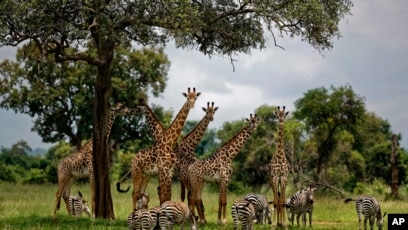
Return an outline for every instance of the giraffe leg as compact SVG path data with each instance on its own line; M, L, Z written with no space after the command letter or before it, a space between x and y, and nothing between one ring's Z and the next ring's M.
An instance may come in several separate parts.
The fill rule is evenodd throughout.
M142 180L142 175L141 171L137 170L138 171L132 169L133 187L132 198L133 206L133 210L135 210L137 201L140 199L141 194Z
M164 203L166 201L171 200L171 190L172 174L167 171L169 170L159 169L159 174L158 172L159 180L159 194L160 204Z
M60 209L60 205L61 199L64 195L64 202L65 202L68 213L69 213L68 206L68 200L65 200L66 187L68 187L70 182L70 178L67 176L63 176L66 174L63 172L59 172L58 175L58 189L56 195L55 206L54 204L53 218L55 218L56 212ZM69 197L69 194L68 195Z
M91 164L89 167L89 175L91 191L92 209L92 217L95 218L96 199L95 182L94 174L93 170L93 166Z
M276 228L280 223L279 219L280 207L279 203L278 186L278 181L276 177L271 176L269 182L271 186L273 191L274 199L273 203L275 211L274 210L273 220L274 218L273 222L276 223Z
M191 192L193 206L192 208L196 207L200 222L202 224L206 224L206 221L204 213L204 208L202 200L202 196L203 182L202 180L195 180L195 184L192 189Z
M286 211L286 197L285 195L286 191L287 179L287 175L285 176L283 176L281 180L281 190L279 200L280 198L279 203L281 207L282 218L282 222L281 222L283 227L286 227L285 217Z
M184 184L182 180L180 180L181 197L181 201L185 202L184 201L186 196L186 192L185 191L186 189Z
M218 224L225 224L227 223L226 216L226 206L227 202L226 197L227 182L221 182L220 185L219 199L218 218Z

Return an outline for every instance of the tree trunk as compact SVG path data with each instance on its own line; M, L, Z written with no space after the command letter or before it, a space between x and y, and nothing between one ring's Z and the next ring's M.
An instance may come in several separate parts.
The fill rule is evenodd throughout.
M93 150L94 176L95 181L94 185L95 205L94 209L96 218L115 219L111 194L109 176L109 168L110 164L109 159L108 139L107 130L109 117L110 105L109 99L110 99L112 85L111 81L110 70L113 54L114 45L104 40L103 44L99 43L98 46L99 59L103 62L98 67L98 75L96 81L93 121L94 126L93 129L94 146Z
M391 161L390 159L391 165L391 176L392 174L391 183L391 194L394 198L398 198L399 197L398 190L398 169L397 162L398 148L396 135L394 134L392 137L392 144Z

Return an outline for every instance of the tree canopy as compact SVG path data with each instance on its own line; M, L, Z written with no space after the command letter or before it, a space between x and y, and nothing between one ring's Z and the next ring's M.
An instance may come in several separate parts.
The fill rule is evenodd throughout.
M34 52L37 48L30 43L17 49L16 62L6 60L0 63L0 94L1 98L0 107L14 110L16 112L27 114L35 118L33 130L37 132L44 142L53 143L66 139L79 150L83 141L92 137L92 99L97 73L94 67L81 62L70 63L55 63L50 55L41 64L29 59L26 54ZM131 108L135 106L141 98L147 99L149 89L152 95L157 95L165 90L167 75L170 63L162 48L143 48L139 50L118 48L112 66L112 88L111 104L120 102ZM111 138L122 143L147 132L131 124L139 124L140 115L130 117L116 117ZM123 130L120 133L114 130ZM125 119L131 120L125 123Z

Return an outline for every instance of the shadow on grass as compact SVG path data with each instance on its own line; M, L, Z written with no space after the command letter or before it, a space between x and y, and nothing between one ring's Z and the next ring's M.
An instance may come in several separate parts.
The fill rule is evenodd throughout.
M90 219L92 218L84 217L77 218L66 216L57 216L55 220L50 216L45 216L31 215L27 216L8 218L0 218L0 229L39 229L43 230L48 229L106 229L127 229L127 223L122 220Z

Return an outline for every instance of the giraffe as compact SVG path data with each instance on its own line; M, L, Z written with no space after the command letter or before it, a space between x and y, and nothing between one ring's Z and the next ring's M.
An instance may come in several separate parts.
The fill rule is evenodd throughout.
M76 152L62 159L59 163L57 167L58 183L58 190L56 194L56 198L55 203L53 214L54 219L56 214L60 207L61 196L64 200L68 212L69 214L68 199L69 201L70 190L75 179L76 178L90 177L90 182L92 194L92 209L94 209L95 205L95 198L94 189L95 183L93 171L93 159L92 155L93 147L93 139L90 139ZM120 103L118 103L113 107L111 108L110 113L107 130L107 136L109 136L115 119L117 115L128 115L132 112L125 107ZM94 215L94 210L91 211Z
M286 228L285 219L285 191L289 173L289 169L284 149L284 120L289 112L285 110L285 105L281 111L279 105L276 112L275 110L274 115L278 120L278 136L276 152L270 161L269 166L270 174L269 183L272 188L274 196L274 201L275 213L274 218L277 224L277 227L282 227Z
M226 224L226 206L227 202L226 195L227 185L232 173L232 161L249 138L252 132L256 129L259 119L256 114L253 117L251 113L249 120L246 117L247 125L244 127L229 140L216 150L214 154L208 158L197 160L188 167L189 180L186 186L188 190L188 203L193 214L196 207L200 220L201 225L206 223L201 197L204 181L218 182L220 187L219 192L218 224Z
M174 151L178 157L178 160L175 166L174 174L180 176L181 194L181 200L184 201L185 197L185 184L188 179L188 166L196 160L194 152L207 128L210 122L213 121L215 112L218 110L218 107L214 107L214 102L207 102L207 108L203 107L202 108L205 113L204 117L200 121L186 136L182 138L181 142L175 146Z
M187 99L169 127L161 135L160 133L155 142L151 147L139 151L132 160L130 172L133 180L133 191L132 195L133 203L133 209L135 208L136 202L144 192L151 176L158 175L159 181L158 193L159 195L160 204L171 199L171 185L174 166L177 160L177 157L173 151L174 147L183 127L189 112L191 108L193 108L196 100L201 93L196 91L194 87L192 91L188 87L188 92L183 94ZM120 192L120 182L117 183L117 188Z

